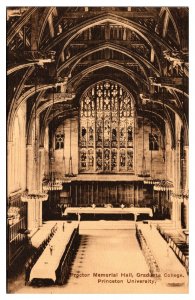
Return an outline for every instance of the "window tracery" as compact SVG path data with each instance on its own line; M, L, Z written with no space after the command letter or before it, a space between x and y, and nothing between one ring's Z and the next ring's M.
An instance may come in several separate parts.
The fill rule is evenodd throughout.
M132 172L134 168L134 109L131 96L126 89L119 84L108 80L96 84L87 91L81 100L80 105L80 135L79 139L80 153L80 172L100 172L111 173L124 172Z
M55 136L55 148L56 150L61 149L65 148L64 147L64 134L60 132L57 132Z
M157 134L153 134L149 133L149 150L152 151L158 151L159 149L159 138Z

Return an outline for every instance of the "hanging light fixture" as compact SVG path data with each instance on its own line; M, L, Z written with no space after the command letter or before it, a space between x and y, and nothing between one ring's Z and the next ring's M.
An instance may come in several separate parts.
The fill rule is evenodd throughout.
M142 136L143 140L142 143L143 147L142 151L143 149L142 162L142 169L141 174L138 174L139 177L148 177L151 175L147 172L146 167L146 163L145 152L144 143L145 145L144 137L145 133L144 130L145 132L144 127L144 112L143 114L142 125L143 131Z
M181 99L183 113L182 116L182 129L180 135L181 133L180 140L180 159L181 165L180 163L181 172L180 185L181 191L181 195L185 195L188 194L188 191L186 191L186 186L184 181L184 177L185 167L184 168L185 162L184 145L184 129L185 119L184 115L185 109L184 103L185 99L184 91L185 79L185 71L184 67L185 65L184 61L182 65L181 65L182 83L182 88L183 86L182 93L182 101ZM185 181L187 179L186 177Z
M182 88L183 86L182 93L182 108L183 112L182 117L182 121L183 125L185 121L184 118L184 113L185 109L184 105L185 97L185 89L184 91L185 83L185 72L187 72L187 69L184 68L188 66L186 64L188 60L188 53L186 53L182 50L181 50L183 58L183 59L180 64L180 69L182 76ZM182 161L181 168L181 177L182 175L181 182L181 189L179 193L175 193L173 191L171 194L172 197L184 202L189 200L189 192L188 185L184 187L183 176L183 172L184 164L183 166L184 161L184 157L182 157L181 160ZM181 44L182 46L185 41L183 40L181 40Z
M69 137L70 135L70 141L69 146L70 144L69 153L69 169L67 175L66 173L66 177L73 177L77 176L73 173L72 156L72 135L71 120L71 115L70 118L70 132Z
M153 185L154 183L154 179L152 177L152 146L151 148L150 152L151 150L150 163L150 178L144 180L144 184L146 184ZM151 108L151 112L152 112L153 108L151 98L151 83L150 85L150 98ZM151 119L151 125L150 123L151 127L151 138L152 136L152 121ZM151 117L152 117L152 113L151 113ZM153 93L153 90L152 91Z
M144 181L144 184L150 185L154 185L159 183L160 180L158 179L153 178L152 176L153 170L152 166L153 162L153 155L152 157L153 152L152 152L153 150L151 146L150 165L150 178L147 179L147 177ZM153 136L153 128L152 126L153 108L152 98L151 93L153 96L154 92L154 86L152 85L153 81L153 78L151 77L149 78L150 84L149 93L149 97L151 105L151 131L150 133L151 137L152 140Z
M160 181L160 179L149 178L144 180L144 184L154 185L159 183Z
M172 191L173 189L173 183L171 181L167 180L162 180L160 181L154 185L154 190L159 191Z
M36 164L37 160L37 105L36 101L37 95L36 96L37 90L37 67L35 64L34 79L35 91L34 98L35 96L34 101L34 121L35 119L34 132L35 141L34 150L34 160Z
M37 128L37 94L36 96L37 90L37 66L35 65L34 79L35 95L34 93L35 98L34 107L34 121L35 119L34 132L35 141L34 150L34 163L36 164L38 163L37 158L37 154L38 148L37 150L38 145ZM37 174L35 174L34 181L35 179L36 192L30 194L29 195L27 191L23 192L21 196L21 201L26 202L33 199L38 200L45 201L49 198L48 197L47 193L45 193L37 192L38 185L37 180Z
M176 193L172 192L171 195L173 198L176 198L182 201L187 200L189 200L189 191L183 191L180 193Z
M154 184L154 190L159 191L172 191L174 186L173 187L173 183L169 180L167 180L167 171L166 154L165 144L166 142L166 134L165 117L165 112L164 95L164 88L162 88L163 106L163 120L164 126L163 143L163 159L165 166L165 179L161 180L158 182Z
M48 198L48 194L44 193L38 193L34 194L34 193L29 194L26 192L24 192L21 196L21 201L25 202L29 202L27 201L35 199L37 200L46 201Z
M64 170L63 169L64 173L64 177L66 173L66 166L65 161L66 163L65 158L65 125L64 127L65 119L63 122L63 134L64 138L63 149L63 154L62 158ZM64 108L64 104L63 107L63 111L65 111Z
M65 151L65 119L63 122L63 131L64 139L63 150L63 154L62 158L63 164L64 170L63 168L64 174L64 176L62 178L62 182L65 183L69 183L72 181L67 178L68 175L66 175L66 166ZM65 113L65 107L63 104L63 113Z
M53 123L54 119L54 86L52 90L53 91L52 111L51 131L52 144L51 153L49 160L50 168L50 177L49 181L43 182L43 191L51 191L62 190L63 188L62 180L60 178L56 178L54 172L54 164L55 160L54 151L54 147L53 143L54 133Z

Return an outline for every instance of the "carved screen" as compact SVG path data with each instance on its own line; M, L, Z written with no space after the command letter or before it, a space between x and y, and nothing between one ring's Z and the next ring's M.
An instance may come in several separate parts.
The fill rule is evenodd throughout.
M80 103L80 133L79 137L80 155L80 172L87 172L91 173L95 172L100 173L107 173L132 172L134 168L134 108L131 96L126 89L117 83L110 81L102 81L91 87L83 96Z

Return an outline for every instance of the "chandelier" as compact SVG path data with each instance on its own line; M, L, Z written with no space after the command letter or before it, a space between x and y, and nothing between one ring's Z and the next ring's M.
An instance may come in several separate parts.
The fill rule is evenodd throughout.
M50 165L50 173L48 177L48 178L43 179L42 187L43 191L47 192L49 191L53 191L62 190L63 188L63 183L61 179L60 178L56 178L54 174L53 165L55 160L54 153L54 149L52 144L52 147L49 161ZM54 130L53 126L54 116L54 86L53 89L53 93L52 110L52 117L51 130L52 138L54 135Z
M164 129L163 138L163 159L165 167L165 179L153 179L145 180L144 183L149 184L153 184L153 189L156 191L172 191L174 187L172 182L171 181L166 179L167 177L167 170L166 159L165 146L165 142L166 128ZM164 87L162 91L163 99L163 119L165 125L165 112L164 95ZM151 159L151 166L152 164L152 157ZM152 156L152 152L151 150L151 154ZM152 132L152 129L151 130Z
M189 198L189 191L183 190L182 189L181 193L173 193L172 191L171 195L172 197L177 198L180 200L188 200Z
M48 194L44 193L38 193L34 194L36 193L29 194L26 192L24 192L21 196L21 201L24 202L28 202L30 200L35 200L46 201L48 198Z
M73 166L72 151L72 138L71 134L72 136L71 124L72 126L71 122L72 124L71 120L71 116L70 119L70 128L69 126L70 134L69 132L70 136L69 151L69 169L67 174L65 174L65 177L69 178L70 177L76 177L76 176L73 172Z
M43 191L47 191L62 190L63 188L63 182L59 179L55 179L47 182L43 182Z
M158 183L154 184L154 190L159 191L172 191L173 189L173 183L171 181L167 180L160 180Z
M143 130L142 135L143 140L142 143L143 148L142 151L143 149L142 162L142 170L140 174L137 175L140 177L150 177L150 175L146 168L146 161L145 152L144 143L145 145L144 136L144 114L143 112L142 126Z
M58 175L54 172L54 164L55 160L54 151L54 147L52 146L49 162L50 162L50 172L49 176L45 176L45 179L43 180L42 187L43 191L54 191L63 190L63 184L71 183L71 177L77 176L73 174L72 168L72 164L71 145L71 119L70 121L70 150L69 167L69 171L66 175L65 161L65 157L64 142L63 145L63 151L62 162L64 170L64 176ZM53 116L52 120L54 120L54 87L53 90L53 101L52 106ZM53 123L51 123L51 126L52 136L54 136L54 132ZM63 134L65 140L65 134L64 121L63 123Z
M42 187L43 191L47 192L48 191L52 191L63 190L63 186L64 182L65 184L67 183L71 183L71 179L67 177L57 177L59 178L54 178L50 180L49 179L43 180L43 182Z
M162 180L153 178L152 173L153 175L153 149L151 146L150 153L150 173L146 171L146 164L144 152L144 143L145 145L144 138L144 116L143 118L143 150L142 167L142 175L140 176L144 177L144 184L149 185L153 185L153 186L158 184L158 183ZM151 116L150 129L150 133L152 137L153 135L153 128L152 124L153 120L153 106L152 101L150 101L153 94L154 92L154 91L151 84L150 83L149 94L148 99L147 99L151 104ZM151 83L151 76L150 78L149 77Z
M148 178L144 180L144 184L153 185L157 185L160 181L160 179L155 179L151 177L149 178Z

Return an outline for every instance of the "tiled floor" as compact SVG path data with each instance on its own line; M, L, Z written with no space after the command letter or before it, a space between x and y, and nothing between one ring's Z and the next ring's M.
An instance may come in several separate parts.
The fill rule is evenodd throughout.
M122 223L118 223L105 221L100 222L96 224L89 222L82 223L80 227L81 243L73 264L71 274L66 284L62 286L39 287L27 286L24 285L24 276L20 275L11 286L10 292L14 293L41 294L63 294L108 293L125 293L129 294L140 293L187 293L187 287L169 287L164 285L159 281L149 277L146 277L148 273L148 268L141 250L140 249L135 235L134 222L126 221Z

